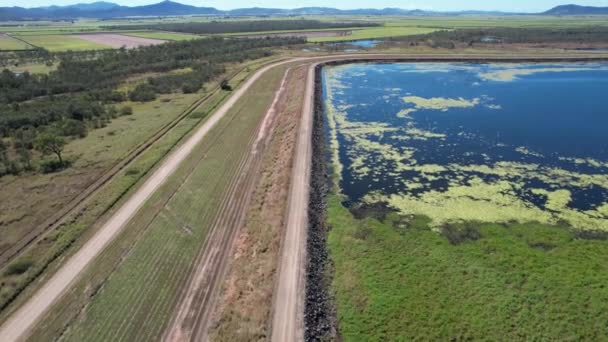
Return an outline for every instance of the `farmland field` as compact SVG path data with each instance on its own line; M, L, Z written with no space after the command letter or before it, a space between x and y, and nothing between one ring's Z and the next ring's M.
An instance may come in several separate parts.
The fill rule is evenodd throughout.
M608 290L605 286L608 261L603 251L608 245L608 140L604 131L606 105L601 94L608 83L608 67L605 63L537 64L388 64L370 63L326 68L324 74L326 111L336 187L329 199L328 222L331 227L329 247L335 267L334 287L341 332L346 341L371 340L398 340L426 336L432 339L606 339Z
M420 27L398 27L384 26L382 27L376 27L360 29L353 29L351 35L324 37L317 37L309 38L309 41L314 42L329 42L351 40L359 40L400 36L416 35L434 32L437 29Z
M31 49L32 47L24 42L14 38L2 33L0 33L0 51L20 50L24 50Z
M188 40L205 38L202 36L182 33L170 32L125 32L124 35L136 37L164 40L175 41Z
M156 45L165 43L165 40L146 38L120 34L100 33L93 34L85 34L71 35L70 37L84 40L91 43L100 45L109 46L115 48L119 48L123 47L130 48L134 48L143 46Z
M107 45L90 42L86 40L69 36L70 35L59 35L38 34L34 35L19 35L20 38L32 45L36 47L40 47L52 51L64 51L71 50L75 51L84 50L96 50L113 48L109 45Z

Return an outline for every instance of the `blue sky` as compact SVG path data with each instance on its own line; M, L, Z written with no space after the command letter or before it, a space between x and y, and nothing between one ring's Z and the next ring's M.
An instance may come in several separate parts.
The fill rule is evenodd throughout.
M372 0L241 0L174 0L179 2L199 6L207 6L222 9L228 9L246 7L262 7L285 8L316 6L333 7L345 9L354 8L372 8L395 7L407 9L443 10L495 10L525 12L533 12L542 11L561 4L570 3L593 6L608 6L608 0L581 0L577 1L567 0L461 0ZM53 5L65 5L77 3L86 3L95 2L92 0L0 0L0 6L12 6L31 7ZM161 0L106 0L129 6L149 4L158 2Z

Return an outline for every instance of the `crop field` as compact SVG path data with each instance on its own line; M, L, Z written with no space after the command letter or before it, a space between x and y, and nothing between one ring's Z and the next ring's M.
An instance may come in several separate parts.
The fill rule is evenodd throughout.
M360 40L391 37L400 36L416 35L430 33L437 30L432 28L413 27L382 26L384 27L376 27L360 29L353 29L351 35L327 37L319 37L309 38L309 41L314 42L330 42L354 40Z
M146 38L119 34L101 33L96 33L94 34L87 34L71 35L70 37L84 40L95 44L113 47L114 48L119 48L123 47L128 48L135 48L143 46L156 45L165 43L165 40Z
M43 48L52 51L66 51L70 50L74 51L85 50L96 50L113 48L110 46L91 42L83 39L72 37L67 35L34 34L36 35L19 35L20 38L26 41L33 46Z
M5 34L1 33L0 34L0 51L23 50L27 50L32 48L32 46L23 42L23 41L13 38Z
M125 32L124 35L136 37L164 40L173 41L177 41L197 39L204 38L204 36L188 34L183 33L167 32Z
M178 171L144 207L116 241L101 257L77 285L78 289L63 300L54 312L53 317L38 329L35 336L49 338L59 333L67 322L72 321L67 340L80 340L129 339L135 336L146 339L154 339L159 337L170 317L180 289L183 285L211 222L214 218L222 196L247 148L251 135L274 93L274 88L266 86L270 83L277 83L282 75L282 70L273 70L254 85L255 96L250 95L241 99L233 109L203 141L193 153L202 157L188 159ZM103 289L90 298L91 290L103 285ZM122 255L129 255L126 259L120 261ZM249 115L241 115L246 108ZM83 307L90 299L91 303Z

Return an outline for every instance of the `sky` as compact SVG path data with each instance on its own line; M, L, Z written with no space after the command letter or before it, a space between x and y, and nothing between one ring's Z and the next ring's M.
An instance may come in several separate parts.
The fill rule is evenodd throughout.
M339 9L396 7L406 9L416 9L446 11L471 10L495 10L515 12L540 12L558 5L569 3L591 6L608 6L608 0L512 0L508 1L502 0L393 0L172 0L183 3L203 7L214 7L222 10L247 7L257 7L290 8L316 6L341 8ZM96 2L93 0L0 0L0 7L9 6L32 7L54 5L68 5L78 3L87 3ZM128 6L134 6L150 4L159 2L162 0L105 0Z

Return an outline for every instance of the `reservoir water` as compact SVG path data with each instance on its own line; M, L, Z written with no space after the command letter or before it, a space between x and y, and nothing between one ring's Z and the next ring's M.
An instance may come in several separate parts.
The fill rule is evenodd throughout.
M551 224L566 223L578 228L593 229L608 229L608 63L527 64L407 63L361 63L324 68L323 76L326 119L336 179L348 205L381 203L406 215L423 215L431 218L433 226L452 221L478 221L489 222L534 221Z

